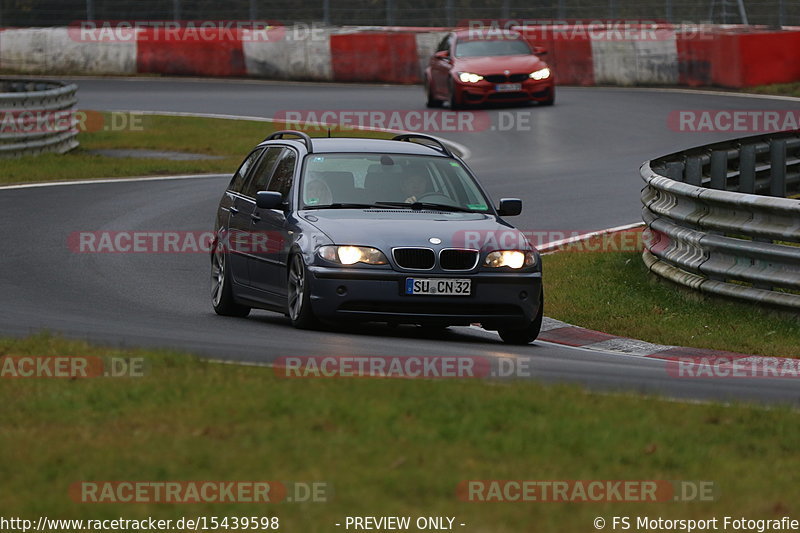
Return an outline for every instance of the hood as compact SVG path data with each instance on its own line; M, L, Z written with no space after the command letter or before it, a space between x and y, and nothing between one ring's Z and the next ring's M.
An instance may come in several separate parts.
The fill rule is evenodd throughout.
M498 74L502 74L504 70L508 70L512 73L530 73L546 67L546 63L534 55L514 55L512 56L470 57L462 58L456 58L453 70L459 72L469 72L481 75Z
M305 213L302 217L315 226L332 240L333 244L371 246L388 253L391 248L403 246L421 246L439 248L451 247L480 249L485 251L502 247L509 249L530 248L521 232L491 214L469 213L446 213L426 211L368 209L364 210L349 209L345 210L317 210ZM433 245L428 241L432 238L441 239L441 244Z

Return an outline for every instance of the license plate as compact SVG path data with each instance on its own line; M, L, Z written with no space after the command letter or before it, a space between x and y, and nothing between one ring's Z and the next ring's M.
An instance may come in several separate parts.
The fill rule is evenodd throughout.
M407 278L405 286L405 294L410 295L430 295L453 296L467 296L471 294L471 279L445 279Z
M496 84L496 92L508 92L519 91L522 89L522 85L518 83L508 83L504 84Z

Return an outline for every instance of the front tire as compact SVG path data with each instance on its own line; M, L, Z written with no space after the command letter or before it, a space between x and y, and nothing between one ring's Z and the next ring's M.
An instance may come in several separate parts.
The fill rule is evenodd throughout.
M245 317L250 313L251 308L240 304L236 302L233 296L232 285L233 281L227 263L227 256L224 250L220 249L219 245L215 245L212 255L211 282L212 304L214 310L217 314L222 316Z
M288 298L287 307L288 315L293 326L302 329L313 329L319 326L319 322L312 310L310 296L310 288L308 270L300 254L293 254L289 262L287 285L287 292Z
M526 327L518 329L499 329L498 332L502 340L507 344L526 345L536 340L540 332L543 318L543 291L540 295L539 309L536 316Z
M546 100L539 102L540 107L541 106L550 106L554 105L555 101L555 89L551 88L549 97Z
M451 110L458 110L463 107L461 102L457 96L456 88L453 82L451 80L450 87L450 97L449 102Z
M429 108L438 108L442 107L443 103L441 100L437 99L433 96L432 88L430 84L430 80L426 76L424 85L425 87L427 98L426 106Z

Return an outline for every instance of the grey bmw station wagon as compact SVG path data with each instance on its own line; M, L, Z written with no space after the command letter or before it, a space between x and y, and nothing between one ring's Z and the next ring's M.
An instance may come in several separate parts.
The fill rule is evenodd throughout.
M478 323L487 330L496 330L506 343L525 344L535 340L541 328L543 301L540 254L504 217L520 214L521 199L501 199L496 209L465 163L436 138L417 134L399 135L390 140L343 138L313 138L299 131L279 131L269 136L246 157L223 194L217 211L211 259L213 309L220 315L245 317L253 307L286 314L295 327L312 328L321 323L349 321L415 324L434 328Z

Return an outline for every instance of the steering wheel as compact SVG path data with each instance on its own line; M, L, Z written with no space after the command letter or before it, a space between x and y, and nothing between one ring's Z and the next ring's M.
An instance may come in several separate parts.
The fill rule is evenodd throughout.
M432 197L438 199L432 203L442 203L448 205L456 205L451 198L445 195L438 192L428 192L421 195L416 198L417 201L421 201L424 199L428 199L429 202Z

